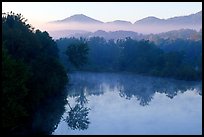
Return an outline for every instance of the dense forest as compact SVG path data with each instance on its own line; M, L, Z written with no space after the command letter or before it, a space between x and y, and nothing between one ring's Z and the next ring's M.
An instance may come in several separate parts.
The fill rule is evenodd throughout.
M67 70L75 70L98 71L115 71L119 72L123 71L127 72L131 72L139 74L173 78L185 80L202 80L202 40L196 40L198 41L191 40L177 39L173 40L167 39L161 39L158 44L156 44L147 40L142 40L138 41L130 38L114 40L106 40L102 37L92 37L88 39L82 38L62 38L57 40L57 45L60 51L60 59L62 63L63 63ZM70 51L68 50L75 45L79 45L81 44L86 45L88 50L87 64L81 67L74 67L71 62L69 56L66 55L66 51Z
M1 112L2 125L3 133L12 134L20 134L20 132L27 132L29 128L33 132L33 127L31 127L33 122L34 117L41 107L46 105L47 100L54 101L53 99L63 94L63 91L68 80L66 72L63 66L59 62L57 45L52 39L47 32L42 32L39 30L34 30L26 21L21 14L15 14L11 12L2 14L2 80L3 78L2 87L2 93L1 106L2 114ZM42 130L37 130L33 133L40 133L42 134L45 132L41 129Z

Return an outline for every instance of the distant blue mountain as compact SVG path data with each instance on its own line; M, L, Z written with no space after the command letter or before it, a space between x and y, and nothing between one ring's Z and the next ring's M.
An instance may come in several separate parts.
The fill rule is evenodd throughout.
M137 25L154 25L152 24L157 25L193 25L191 24L198 25L202 25L202 11L199 12L194 14L193 14L185 16L181 16L165 19L161 19L154 17L151 16L151 17L144 18L135 22L134 24Z
M104 23L98 20L96 20L85 15L81 14L77 14L72 16L71 16L62 20L53 21L53 23L69 23L73 22L76 23L74 22L81 23Z
M142 19L135 22L134 25L190 25L192 24L197 25L201 25L202 23L202 11L199 12L194 14L193 14L185 16L181 16L165 19L160 19L156 17L152 16L147 17ZM73 22L82 23L95 23L104 24L104 22L94 19L83 14L78 14L71 16L61 20L53 21L51 22L54 23L69 23ZM122 20L117 20L110 22L106 22L105 24L123 25L130 25L131 27L132 23L131 22Z
M120 20L116 20L111 22L106 22L107 24L120 25L132 25L132 23L128 21Z
M82 14L77 14L66 18L61 20L58 20L50 22L55 24L59 27L62 22L64 24L62 25L61 24L61 30L56 30L56 34L53 30L52 32L53 36L58 36L58 37L62 36L59 34L63 33L63 36L72 35L78 34L77 35L79 37L82 31L84 36L86 31L95 33L89 33L89 35L105 36L105 37L109 38L122 37L126 37L123 35L131 36L136 35L131 33L134 32L145 34L152 34L150 33L156 34L169 31L184 29L192 29L198 31L203 28L202 27L202 11L201 11L194 14L192 14L184 16L179 16L166 19L160 19L156 17L152 16L147 17L137 21L133 24L131 22L123 20L117 20L110 22L103 22L92 18ZM106 34L111 31L115 31L115 33L110 33ZM79 23L77 25L73 24L75 23ZM115 35L116 36L111 36L111 35ZM63 26L65 23L65 27ZM73 31L68 31L71 30ZM101 31L96 31L99 30ZM66 34L67 31L67 35Z

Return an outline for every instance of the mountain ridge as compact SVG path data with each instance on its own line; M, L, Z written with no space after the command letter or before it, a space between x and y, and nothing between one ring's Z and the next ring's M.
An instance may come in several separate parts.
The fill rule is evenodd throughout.
M64 19L61 20L51 21L51 23L58 23L67 22L65 23L72 22L76 22L91 23L104 23L104 22L94 19L83 14L77 14L73 15Z
M202 10L200 11L196 13L184 16L178 16L170 18L165 19L161 19L153 16L149 16L140 20L139 20L134 23L129 22L131 21L120 20L116 20L109 22L103 22L99 20L96 20L83 14L76 14L67 18L60 20L54 21L55 25L59 28L54 29L58 31L56 35L60 35L59 29L63 30L68 29L78 30L78 29L85 31L94 32L98 30L109 31L118 31L116 30L133 31L138 33L147 34L152 34L150 33L156 34L169 31L183 29L193 29L198 31L198 30L202 29ZM73 31L72 32L73 35L76 32ZM77 30L76 33L80 33ZM64 33L63 31L63 37L64 35L65 31ZM54 34L54 32L51 33Z
M121 20L117 20L106 22L105 22L98 20L95 19L90 17L83 14L75 14L71 16L61 20L57 20L49 22L50 23L68 22L75 22L73 21L79 22L83 22L83 23L87 21L88 22L106 23L120 23L133 24L137 24L138 22L151 21L153 20L166 21L174 20L180 18L185 18L190 16L190 17L194 16L198 16L198 17L202 16L202 10L196 13L191 14L182 16L177 16L165 19L161 19L157 17L153 16L149 16L136 21L133 23L129 22L131 21Z

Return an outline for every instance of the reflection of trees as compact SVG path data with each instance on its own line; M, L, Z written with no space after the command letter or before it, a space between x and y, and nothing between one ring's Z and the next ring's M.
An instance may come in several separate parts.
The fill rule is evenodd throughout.
M144 106L147 105L148 105L148 103L152 100L154 93L153 91L148 89L148 87L142 87L132 86L131 83L125 83L127 84L123 84L123 90L120 90L119 96L120 95L121 97L125 97L125 98L130 100L132 97L136 97L139 102L140 100L140 105Z
M103 94L103 91L100 90L100 84L95 82L93 84L91 81L87 80L80 80L80 78L77 82L73 82L73 84L70 88L69 91L69 95L70 97L74 97L79 96L79 101L81 97L82 98L84 99L83 96L84 93L87 93L87 95L98 95ZM87 89L86 90L86 91L83 90Z
M71 108L71 107L69 104L71 110L68 113L68 115L65 121L67 122L69 127L73 130L77 129L81 129L82 130L87 129L90 122L89 121L88 115L90 108L85 107L79 104L76 104L74 108Z
M179 92L183 93L184 92L188 89L192 89L196 88L200 94L201 89L199 86L200 84L196 82L184 81L175 80L171 79L160 78L148 77L139 76L134 78L135 77L129 76L123 76L121 77L120 77L117 84L118 85L117 87L120 93L118 94L122 97L124 97L127 99L132 99L130 98L135 97L140 101L140 105L144 106L149 104L149 103L153 98L154 94L157 92L166 94L167 97L171 98L171 99L175 97L178 93Z
M180 92L182 93L186 91L188 89L192 89L196 88L199 94L202 95L202 87L201 83L197 82L185 81L177 80L166 78L159 78L153 77L124 74L100 73L77 73L73 75L72 76L72 80L75 85L73 85L74 88L69 90L71 91L69 95L72 96L79 96L81 97L77 100L81 100L83 102L84 97L84 92L86 92L88 96L89 95L96 95L103 94L104 90L104 84L107 88L111 90L115 89L119 91L119 95L127 99L131 99L132 97L136 97L136 98L140 103L140 105L144 106L149 104L149 103L153 98L154 94L157 92L166 94L166 96L172 99L173 98Z
M70 104L68 103L70 102L67 103L70 109L71 110L67 112L68 114L65 120L68 124L69 127L73 130L77 129L82 130L84 130L88 128L88 126L90 123L88 116L90 109L90 108L85 107L85 104L89 103L88 102L88 101L85 95L85 88L79 88L81 89L80 92L79 96L76 99L77 104L72 108Z
M28 127L27 131L31 133L28 134L52 134L52 132L56 129L58 124L59 124L61 117L63 114L65 110L64 105L66 104L66 100L67 92L65 92L60 95L49 97L45 100L43 105L38 109L34 115L34 117L31 122L32 122L32 127Z
M76 102L77 102L82 106L84 106L84 104L88 103L88 100L85 95L85 88L81 90L80 95L76 98Z
M70 88L69 96L79 96L81 94L81 90L87 89L85 90L87 91L83 91L88 95L100 95L104 93L105 92L104 87L107 86L109 87L109 89L113 90L115 86L115 81L112 81L117 77L113 75L108 75L111 77L106 77L109 76L105 73L91 73L87 72L83 73L84 72L78 72L80 73L75 73L71 75L71 83L74 84Z

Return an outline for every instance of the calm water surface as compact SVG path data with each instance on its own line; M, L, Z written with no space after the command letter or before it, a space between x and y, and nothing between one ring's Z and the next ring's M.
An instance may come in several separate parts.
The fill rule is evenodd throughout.
M202 86L201 82L193 82L151 77L128 74L112 73L100 73L78 72L70 74L70 85L68 90L67 103L65 106L65 112L62 116L61 120L52 134L60 135L75 134L202 134Z

